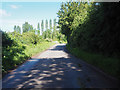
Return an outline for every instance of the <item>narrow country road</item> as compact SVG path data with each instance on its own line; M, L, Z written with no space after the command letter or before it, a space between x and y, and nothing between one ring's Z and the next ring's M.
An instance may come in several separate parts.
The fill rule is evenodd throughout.
M112 88L117 87L117 86L116 82L110 80L99 72L92 68L81 60L77 58L66 52L65 45L66 44L57 44L45 51L39 55L29 60L18 68L9 74L4 77L2 81L2 88Z

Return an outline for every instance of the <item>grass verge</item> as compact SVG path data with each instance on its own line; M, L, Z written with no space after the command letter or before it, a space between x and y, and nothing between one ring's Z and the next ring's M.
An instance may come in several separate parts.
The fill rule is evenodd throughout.
M117 58L108 57L98 54L94 53L90 53L79 49L78 47L76 48L69 47L71 46L69 45L65 46L67 47L68 51L70 51L72 54L88 63L93 65L94 66L98 67L100 69L104 72L118 79L120 79L119 66L119 59Z
M17 53L16 49L19 47L14 47L10 48L11 52L6 51L3 53L7 54L7 56L6 54L7 58L4 58L3 61L4 68L2 68L2 77L3 77L12 70L13 70L19 66L19 65L23 64L26 60L34 55L43 51L47 49L51 46L55 44L56 43L44 41L35 45L33 44L25 45L24 44L25 48L24 50L21 50L21 53ZM13 54L14 52L18 54ZM14 50L12 49L17 48Z
M47 42L45 41L43 42L42 42L36 45L30 44L32 45L26 45L26 47L25 54L30 57L45 50L51 46L55 44L56 43L51 42Z

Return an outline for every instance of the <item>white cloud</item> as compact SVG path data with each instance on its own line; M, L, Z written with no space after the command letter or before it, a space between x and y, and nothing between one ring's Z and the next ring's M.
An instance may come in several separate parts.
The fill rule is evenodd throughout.
M11 8L16 9L19 7L15 5L10 5Z
M0 10L0 17L5 16L11 16L11 14L6 12L5 10L1 9Z

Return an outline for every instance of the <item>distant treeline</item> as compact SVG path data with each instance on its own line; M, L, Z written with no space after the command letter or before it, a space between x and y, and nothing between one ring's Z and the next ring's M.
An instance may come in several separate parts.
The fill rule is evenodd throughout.
M23 34L27 32L33 32L37 35L41 35L43 38L44 39L48 38L51 39L58 39L60 41L62 39L66 40L64 39L66 39L64 35L61 34L60 30L58 30L57 26L57 22L55 18L52 23L52 19L49 20L49 26L48 24L48 20L45 20L45 23L43 19L41 22L42 23L38 23L37 28L37 29L32 26L34 25L31 25L27 22L25 22L22 26L22 31L20 27L21 26L16 26L15 24L14 28L14 32L16 32L20 34Z
M22 31L20 26L16 26L15 24L14 28L14 32L15 31L19 33L21 33L24 32L22 33L32 30L36 30L36 33L42 34L43 32L49 29L51 30L55 30L57 27L57 23L56 19L52 20L53 19L47 20L46 18L45 22L43 19L40 23L37 24L37 28L35 28L27 22L25 22L22 26ZM52 21L53 21L53 22L52 23Z

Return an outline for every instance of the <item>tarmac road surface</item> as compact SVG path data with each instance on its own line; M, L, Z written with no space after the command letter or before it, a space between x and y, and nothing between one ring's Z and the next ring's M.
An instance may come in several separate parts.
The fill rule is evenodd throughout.
M2 81L2 86L3 90L5 88L116 88L117 86L117 82L111 80L106 77L101 73L97 71L90 66L86 63L79 59L73 56L66 51L65 44L57 44L35 57L29 60L25 63L23 64L15 70L4 77Z

